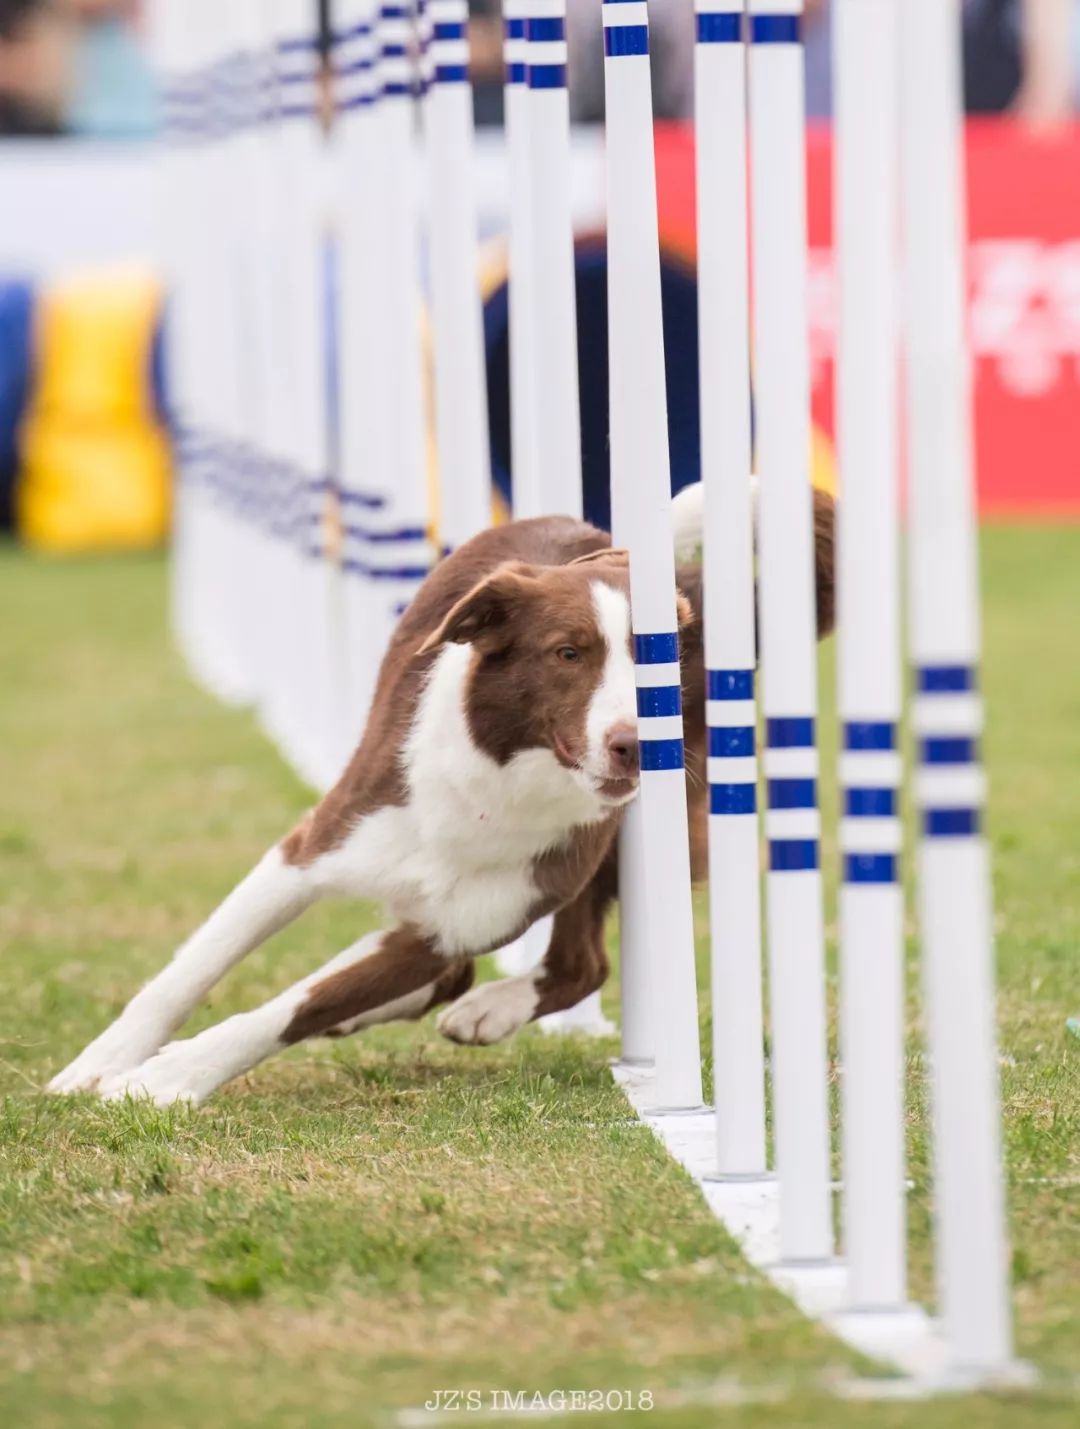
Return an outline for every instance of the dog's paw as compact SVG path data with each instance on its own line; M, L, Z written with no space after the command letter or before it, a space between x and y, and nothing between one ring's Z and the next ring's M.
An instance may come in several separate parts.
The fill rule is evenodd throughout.
M159 1028L150 1024L126 1022L121 1018L98 1037L72 1062L48 1083L46 1090L55 1095L97 1090L102 1084L136 1068L157 1051L163 1039Z
M101 1082L99 1086L100 1096L107 1101L119 1101L127 1097L147 1097L160 1107L182 1102L199 1104L218 1086L219 1080L214 1067L192 1056L193 1040L170 1043L142 1064Z
M437 1030L449 1039L460 1044L489 1045L505 1039L518 1030L532 1018L538 1002L538 993L532 975L526 975L482 984L473 988L439 1014L436 1024Z

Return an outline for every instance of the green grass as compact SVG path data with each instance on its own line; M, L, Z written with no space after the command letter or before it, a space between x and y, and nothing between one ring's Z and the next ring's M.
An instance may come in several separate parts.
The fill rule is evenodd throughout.
M1080 1364L1080 1043L1063 1026L1080 1008L1080 674L1074 625L1080 602L1080 530L992 529L984 537L988 702L1009 1201L1019 1350L1043 1371L1035 1394L867 1406L829 1398L829 1387L861 1367L744 1266L690 1184L632 1119L605 1071L609 1046L524 1035L503 1049L456 1050L423 1024L293 1049L195 1111L42 1099L37 1088L93 1036L307 803L305 793L244 714L223 709L190 685L166 637L164 567L154 559L50 564L0 551L0 1149L0 1422L23 1425L347 1425L391 1423L395 1409L421 1406L435 1388L618 1388L651 1391L658 1407L640 1421L668 1425L960 1426L1075 1425ZM194 1027L265 998L371 927L372 910L340 904L319 908L230 975ZM914 1291L931 1299L925 1082L914 975L910 1005L909 1136ZM730 1408L737 1390L754 1402Z

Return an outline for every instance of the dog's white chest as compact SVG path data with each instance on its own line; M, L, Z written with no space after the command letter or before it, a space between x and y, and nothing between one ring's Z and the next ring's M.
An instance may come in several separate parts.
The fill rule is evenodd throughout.
M563 839L574 825L594 821L600 812L547 749L527 749L502 766L477 749L469 731L463 696L470 657L468 647L449 646L436 663L402 754L409 796L406 806L385 808L365 818L347 840L325 860L320 872L341 889L385 902L396 917L429 931L447 952L471 951L504 942L518 933L538 899L532 861Z

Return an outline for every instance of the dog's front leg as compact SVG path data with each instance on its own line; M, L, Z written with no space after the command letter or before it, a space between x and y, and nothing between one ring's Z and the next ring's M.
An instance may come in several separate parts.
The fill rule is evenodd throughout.
M555 914L550 944L543 958L529 973L477 985L440 1014L437 1029L452 1041L464 1044L491 1044L504 1040L530 1021L574 1006L605 983L609 966L604 944L604 919L614 892L613 855L575 900Z
M290 865L278 847L270 851L176 954L170 963L135 995L118 1018L67 1067L49 1083L50 1092L88 1091L134 1068L158 1051L207 993L235 963L300 914L317 897L319 891L310 869Z
M102 1083L101 1091L106 1100L146 1094L161 1106L182 1100L202 1102L210 1093L276 1052L314 1035L342 1036L390 1020L419 1018L434 1004L460 994L472 981L472 960L446 957L436 952L431 942L411 928L405 927L370 934L306 978L257 1009L234 1016L188 1040L171 1043L140 1066Z

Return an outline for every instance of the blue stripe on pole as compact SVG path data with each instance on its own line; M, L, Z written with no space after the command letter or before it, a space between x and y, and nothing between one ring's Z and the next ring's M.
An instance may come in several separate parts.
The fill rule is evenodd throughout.
M799 44L801 37L801 27L798 15L753 15L751 19L751 42L757 44Z
M679 685L668 686L637 688L637 712L640 717L661 717L681 714L681 691Z
M708 731L708 756L718 758L733 758L752 757L755 752L755 730L753 726L711 726Z
M332 37L332 43L339 45L352 39L367 37L373 33L373 26L369 23L362 20L348 27L336 31Z
M565 20L561 17L543 17L541 18L529 18L525 23L525 36L529 42L556 42L565 40Z
M847 817L889 817L895 815L897 802L896 789L885 787L850 787L845 791L844 802L844 812Z
M678 638L675 632L634 635L634 656L636 664L657 664L678 662L679 657Z
M878 884L888 884L898 882L898 857L894 854L878 854L859 853L843 855L843 880L847 883Z
M404 20L410 18L410 12L408 7L399 5L382 5L380 12L381 19L388 20L399 19Z
M814 747L814 719L810 717L780 717L766 719L767 746L771 748L802 747Z
M434 75L435 83L454 83L467 82L469 77L467 64L453 64L451 65L436 65Z
M604 31L605 55L609 57L622 57L648 55L649 51L649 33L647 25L607 26Z
M346 537L374 544L407 541L427 541L429 533L425 527L413 527L394 530L374 530L347 524L342 527L342 534ZM322 519L318 514L315 519Z
M720 701L729 700L749 700L754 698L754 670L707 670L707 699Z
M383 58L405 58L409 57L410 51L406 45L398 43L384 43L381 48L381 54Z
M653 740L645 739L640 742L640 766L643 771L675 770L684 768L683 740L679 739Z
M752 814L756 812L757 804L755 783L742 783L726 784L712 783L710 787L709 812L714 815L731 815Z
M930 694L964 692L976 689L976 675L973 667L962 665L927 665L919 668L916 673L917 692Z
M819 865L817 839L774 839L769 842L770 870L776 872L815 870Z
M767 781L768 801L770 810L805 809L815 809L817 804L816 791L816 780L811 778L774 778Z
M844 748L849 751L888 751L896 748L896 723L881 721L868 722L861 721L844 723Z
M464 21L441 21L434 24L432 34L433 41L441 41L462 40L466 38L466 26Z
M968 737L949 736L947 737L928 737L920 741L920 761L925 764L940 765L968 764L975 761L977 750L976 741Z
M524 18L514 18L505 20L505 34L506 38L511 40L524 39L526 34L526 23Z
M507 83L512 84L525 84L527 81L527 68L524 63L514 62L507 66Z
M923 816L923 829L925 836L933 838L961 837L977 835L980 830L980 818L978 809L967 807L962 808L942 808L925 810Z
M698 13L697 18L697 42L703 44L718 44L741 43L744 37L743 14L739 12L716 12L712 13Z
M538 65L529 63L527 67L527 83L529 88L538 90L564 88L566 84L566 66L562 64L542 64Z
M381 92L383 96L396 97L411 97L413 93L413 87L411 83L407 82L388 82L383 84Z

